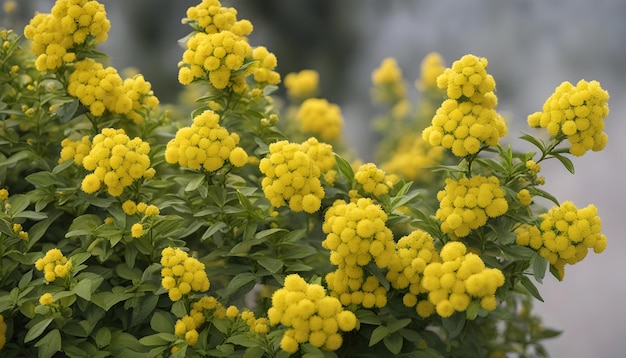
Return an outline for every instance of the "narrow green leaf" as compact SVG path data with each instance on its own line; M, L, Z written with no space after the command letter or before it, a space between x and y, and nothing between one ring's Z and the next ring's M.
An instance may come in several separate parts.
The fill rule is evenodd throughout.
M526 133L520 137L519 138L528 142L532 144L537 147L540 151L542 153L544 153L545 149L545 145L540 141L531 135Z
M540 294L537 288L527 276L523 275L519 277L520 282L532 296L536 298L543 303L543 299Z
M389 335L389 330L387 327L383 326L378 326L378 327L374 329L370 337L369 346L371 347L379 342Z
M537 282L541 283L545 275L548 265L548 261L544 258L538 254L536 254L531 257L530 263L533 273L534 278Z
M31 327L27 332L24 339L24 343L27 343L39 337L45 330L53 320L53 318L46 318L39 322L38 322Z
M260 257L256 259L258 263L266 269L271 273L276 273L284 266L283 261L269 257Z
M189 182L185 188L185 191L188 192L196 190L199 186L203 184L206 179L206 177L202 174L198 174L200 175L197 175Z
M236 291L244 286L253 282L256 280L256 275L251 273L247 272L239 274L232 279L224 289L224 296L229 296L236 292Z
M572 174L575 174L575 169L572 161L568 158L560 154L559 154L552 152L551 155L562 163L567 170Z
M27 181L32 184L36 187L40 187L55 186L60 187L65 186L65 183L56 177L53 173L46 171L40 171L42 172L37 172L29 175L24 178Z
M393 333L405 327L409 324L411 323L412 319L410 318L403 318L405 319L394 320L388 323L387 326L389 329L390 333Z
M348 181L351 185L354 181L354 172L349 162L348 162L342 157L337 154L335 154L335 156L337 167L339 171Z
M169 345L169 343L174 342L179 338L171 333L159 333L148 336L139 339L139 343L146 346L150 346Z
M205 232L201 237L201 241L203 241L209 238L219 231L229 226L225 223L220 221L211 225Z

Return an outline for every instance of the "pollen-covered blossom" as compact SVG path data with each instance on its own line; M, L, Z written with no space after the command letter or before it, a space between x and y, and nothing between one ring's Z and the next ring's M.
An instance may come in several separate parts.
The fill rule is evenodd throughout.
M300 130L305 133L315 135L321 140L331 142L338 139L341 135L343 124L343 118L340 107L336 104L330 103L325 99L319 98L309 98L302 102L296 116L296 118L300 124Z
M532 202L532 197L528 189L521 189L517 194L516 196L522 206L529 206Z
M298 350L300 344L308 343L315 347L331 351L339 349L344 341L341 332L347 332L356 328L357 319L354 313L348 310L344 310L338 299L327 295L324 288L320 285L307 283L303 278L296 274L291 274L285 277L284 287L274 292L272 296L272 305L267 312L270 325L274 326L280 324L288 328L281 339L280 346L285 352L293 354Z
M420 77L415 84L418 89L422 91L426 91L430 89L438 89L437 84L437 78L446 70L443 58L438 52L429 52L424 58L421 63L420 68Z
M60 153L59 164L69 160L74 160L74 163L78 165L82 165L82 161L84 157L88 155L91 149L91 142L88 136L83 136L80 141L75 141L69 138L65 138L61 143L62 148Z
M607 239L605 235L601 233L602 227L601 219L597 215L597 208L592 204L579 210L572 201L567 201L558 206L554 206L546 213L539 215L540 223L536 226L525 224L515 230L516 236L516 243L523 246L527 246L537 251L543 257L547 259L552 266L556 268L562 281L564 274L564 268L565 264L573 265L586 257L589 248L596 253L601 253L606 249Z
M105 6L96 1L86 0L57 0L52 8L50 14L44 13L37 13L24 29L25 37L32 40L32 51L37 57L35 64L38 71L54 70L60 67L65 63L75 62L77 46L92 46L107 40L110 23L106 16Z
M249 310L243 310L240 315L241 319L249 326L250 332L258 334L266 334L269 330L269 322L267 318L263 317L256 318L253 312Z
M486 177L478 175L471 178L462 177L457 181L450 178L446 179L445 189L438 192L437 196L440 206L435 215L437 219L441 221L441 230L445 233L450 233L457 237L466 237L472 229L476 229L486 224L488 218L494 218L502 215L507 212L508 206L504 191L500 186L498 178L494 176Z
M39 303L42 305L47 306L51 305L54 301L53 295L50 293L45 293L41 295L39 299Z
M223 89L232 84L231 77L234 71L238 70L244 63L244 61L252 55L252 49L246 39L230 31L225 30L215 33L208 34L200 32L193 35L187 40L186 49L183 54L178 77L181 84L186 85L197 79L208 79L212 86L217 89Z
M427 232L420 230L416 230L399 239L397 245L397 259L390 264L386 277L391 284L393 288L406 291L403 297L403 302L406 307L416 307L416 312L422 317L429 317L434 311L434 305L426 299L426 295L427 291L421 286L422 275L424 270L428 264L434 261L439 261L438 255L435 249L433 238Z
M235 8L223 7L219 0L203 0L200 4L188 8L186 14L188 19L195 23L199 30L208 34L215 33L226 30L231 31L239 36L248 36L252 31L252 24L247 19L237 20L237 11Z
M386 290L374 276L367 276L363 268L372 261L381 269L387 268L396 258L396 250L392 232L386 225L387 216L380 205L376 204L369 198L360 198L355 202L347 203L342 200L337 200L327 211L321 228L327 235L321 246L331 251L330 262L339 268L335 271L327 274L325 278L332 295L339 297L343 305L358 304L366 308L385 306L387 302Z
M465 311L474 298L480 300L480 305L484 310L491 311L498 305L495 296L496 290L504 284L505 278L502 272L496 268L487 268L481 258L473 253L468 253L465 245L457 241L451 241L444 245L439 254L441 261L428 263L423 271L422 286L428 293L428 299L435 307L436 313L442 317L449 317L455 312Z
M263 192L273 207L280 207L288 203L291 210L297 212L304 211L312 214L320 209L321 201L325 194L320 181L321 170L317 160L323 159L318 156L313 157L308 154L308 150L312 150L310 144L304 147L300 144L284 140L270 144L268 155L259 162L259 170L266 176L261 181Z
M121 195L125 187L130 186L134 181L143 177L150 167L150 160L148 156L151 146L137 137L130 139L122 129L104 128L101 133L94 136L89 154L83 158L82 164L85 169L94 172L85 176L80 188L87 193L92 193L100 189L101 185L105 185L109 194L113 196Z
M35 263L35 268L40 271L43 271L44 275L44 279L48 282L52 282L57 278L64 278L68 276L72 268L72 264L62 253L59 249L55 248L47 251L44 257L39 259Z
M407 91L405 83L403 81L403 76L402 72L394 58L388 57L381 62L381 65L372 72L371 78L373 85L373 98L379 102L393 104L406 97L406 93Z
M491 146L497 145L500 137L505 136L507 129L504 120L494 109L497 104L497 98L494 93L495 83L493 77L486 72L487 60L473 55L466 55L454 62L451 68L446 69L437 79L438 88L446 88L447 99L441 104L431 122L431 126L425 128L422 134L424 139L433 146L442 146L451 150L454 155L461 157L477 153L483 144Z
M248 156L242 148L237 146L240 137L235 133L231 133L219 124L220 116L211 110L206 110L194 118L191 126L179 129L174 138L167 143L165 154L165 160L171 164L177 163L182 167L197 170L201 168L211 172L219 170L227 161L236 167L240 167L248 163Z
M440 163L443 157L444 151L443 147L438 146L434 147L430 145L422 138L412 134L402 136L397 146L390 159L381 165L381 169L389 173L397 174L405 180L412 181L428 182L432 179L433 173L426 168Z
M225 309L221 303L211 296L206 296L193 303L189 314L182 317L176 321L174 328L174 332L177 336L186 340L187 345L193 346L197 343L199 335L198 330L206 321L207 317L221 317L225 316Z
M296 72L289 73L285 76L284 83L288 96L298 100L302 100L313 97L318 93L319 87L319 74L316 70L308 69L307 69Z
M9 194L8 190L3 188L4 189L0 189L0 200L4 200L8 199L9 195Z
M115 68L111 67L104 68L102 64L89 58L76 63L74 70L69 78L68 93L80 100L83 105L89 107L91 114L95 116L103 116L105 109L112 113L121 114L137 123L141 123L144 119L140 113L144 106L148 108L155 108L159 103L158 98L154 96L150 83L144 80L142 74L123 80Z
M168 291L169 298L173 301L179 301L184 295L188 295L191 291L204 292L209 291L210 283L205 270L205 265L194 258L188 256L186 252L178 248L174 249L169 247L162 250L161 264L163 267L161 271L162 281L161 280L162 287Z
M556 137L560 135L565 135L570 143L570 153L576 156L583 156L588 150L597 151L604 149L608 140L607 134L603 132L605 125L604 120L609 112L608 102L609 96L608 92L602 89L599 82L580 80L575 86L566 81L559 85L543 105L542 112L536 112L528 116L528 123L530 127L537 127L546 128L552 137Z
M268 51L266 47L262 46L258 46L252 50L252 59L256 61L250 68L252 72L254 80L262 87L266 85L275 85L280 83L280 74L274 70L278 64L275 54Z
M375 196L387 194L389 190L389 186L386 182L386 173L380 169L373 163L367 163L359 166L355 172L354 177L355 181L361 185L363 190L367 193L373 194Z

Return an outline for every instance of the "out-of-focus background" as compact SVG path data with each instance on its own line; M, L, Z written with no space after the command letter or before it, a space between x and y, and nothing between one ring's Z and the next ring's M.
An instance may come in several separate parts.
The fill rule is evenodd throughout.
M604 151L575 158L576 175L572 175L556 162L543 164L542 173L547 179L545 189L561 201L572 200L579 208L595 203L603 222L603 232L610 238L607 250L599 255L591 253L579 264L566 267L565 281L559 282L550 275L539 288L545 302L534 305L546 326L565 331L560 337L545 343L552 357L621 357L625 356L626 316L623 301L626 296L626 242L620 224L626 217L626 192L622 184L626 174L626 104L624 97L626 90L626 0L527 0L523 1L475 0L458 1L306 0L223 1L223 5L237 7L240 18L248 18L256 28L249 39L252 46L264 45L277 55L281 75L311 67L321 73L321 96L340 105L346 121L345 138L365 160L372 160L372 133L369 126L372 115L369 93L372 71L387 56L396 58L411 88L419 73L420 61L431 51L441 52L448 66L466 53L489 58L488 72L497 80L498 111L509 120L509 143L523 145L516 139L526 127L526 116L540 109L545 100L562 81L576 83L579 79L598 80L610 94L610 114L606 121L609 143ZM109 39L99 48L111 56L111 64L117 68L136 67L153 85L156 95L164 102L174 102L181 87L177 82L177 64L183 51L176 41L190 31L181 21L187 8L200 2L187 0L102 0L112 24ZM50 12L53 0L17 0L17 12L10 19L1 14L0 26L15 28L19 33L35 11Z

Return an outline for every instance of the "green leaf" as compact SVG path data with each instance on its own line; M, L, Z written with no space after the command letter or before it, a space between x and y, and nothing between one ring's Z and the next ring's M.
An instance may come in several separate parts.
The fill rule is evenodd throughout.
M244 334L237 334L227 338L224 343L231 343L237 345L238 345L249 348L254 347L259 345L259 343L251 339L248 335Z
M402 319L396 320L395 319L391 321L386 325L389 329L390 333L393 333L405 327L412 322L412 318L406 318Z
M374 325L380 325L382 322L379 316L373 312L369 310L363 309L359 309L361 310L357 310L355 314L359 322L360 323Z
M403 338L399 333L395 333L388 336L383 339L384 344L390 352L396 355L402 350L403 342Z
M72 292L76 294L78 296L88 301L90 301L93 290L92 288L92 284L91 280L87 279L82 279L84 280L79 281L77 285L72 289Z
M192 180L190 181L189 182L185 188L185 191L188 192L196 190L198 187L204 183L206 179L205 175L201 174L199 174L194 176Z
M85 214L75 218L69 228L64 237L69 238L79 236L84 236L88 235L97 227L102 224L102 219L98 216L94 214Z
M174 329L175 321L170 317L172 316L162 311L158 310L154 312L154 313L150 321L150 326L153 330L157 332L168 333L174 333Z
M262 358L265 353L265 352L262 348L258 347L251 347L246 349L243 355L243 358Z
M106 327L101 327L96 334L95 338L95 342L99 349L107 346L111 343L111 331Z
M27 181L32 184L36 187L41 187L54 186L61 187L65 186L65 183L56 177L53 173L46 171L40 171L42 172L37 172L29 175L24 178Z
M225 288L223 294L227 297L231 295L244 286L251 283L255 281L257 276L252 273L246 272L247 273L242 273L235 276L228 284Z
M159 333L148 336L139 339L139 343L146 346L153 346L168 345L173 342L175 342L178 338L177 336L171 333Z
M444 328L447 331L450 338L454 338L458 336L461 332L466 322L466 314L463 312L455 312L451 317L447 318L442 318L442 323Z
M135 293L113 292L100 292L96 294L92 294L91 301L95 304L106 311L107 311L116 304L120 302L124 301L130 298L134 297Z
M39 358L48 358L53 356L57 352L61 350L62 346L62 341L60 332L58 329L54 329L47 334L34 345L39 348L38 355Z
M528 292L529 293L543 303L543 299L540 294L537 288L527 276L523 275L521 275L520 277L519 275L519 280L522 286L524 286Z
M14 218L24 218L34 220L42 220L47 218L48 217L46 213L43 213L29 210L25 210L20 212L15 215L14 214Z
M389 330L386 326L377 326L373 331L370 337L369 346L370 347L371 347L379 342L389 335L390 331Z
M572 174L575 174L575 169L572 161L568 158L560 154L559 154L552 152L551 155L562 163L567 170Z
M269 257L258 257L260 258L256 258L257 262L271 273L276 273L282 268L284 264L282 260L276 259Z
M337 154L335 154L335 156L337 167L339 171L343 176L347 178L348 182L352 185L354 181L354 172L349 162L348 162L342 157Z
M201 241L203 241L209 238L219 231L223 229L228 227L229 226L225 223L221 221L220 221L211 225L205 232L201 237Z
M548 265L548 261L544 258L538 254L536 254L531 257L530 263L533 273L534 278L537 282L541 283L545 275Z
M24 343L27 343L39 337L45 330L53 320L53 318L46 318L39 322L38 322L31 327L27 332L24 339Z
M540 141L531 135L526 133L520 137L519 138L528 142L534 145L543 153L545 152L545 145Z

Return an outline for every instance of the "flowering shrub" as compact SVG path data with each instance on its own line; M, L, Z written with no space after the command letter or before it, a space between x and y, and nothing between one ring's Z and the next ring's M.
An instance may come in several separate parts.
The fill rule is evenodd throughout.
M604 119L608 114L608 93L596 82L562 83L540 111L527 117L531 128L547 129L548 136L524 134L520 137L537 148L537 152L518 152L505 144L507 129L504 118L496 112L495 79L486 72L487 59L467 54L447 68L436 52L423 59L421 76L415 83L421 94L418 100L409 99L400 67L389 57L373 73L372 97L384 110L373 122L383 135L375 162L363 163L351 155L341 137L343 119L339 107L318 96L319 73L310 69L285 75L285 112L272 100L279 85L278 59L265 47L249 43L253 24L216 0L205 0L189 9L184 22L193 30L185 40L178 75L188 97L199 93L193 109L188 103L160 104L148 81L140 74L124 79L114 67L105 67L96 46L106 40L110 26L104 6L93 0L57 0L49 14L36 14L24 30L25 41L12 29L0 29L0 310L0 348L5 356L242 357L326 357L381 356L438 357L528 355L547 356L541 340L559 335L529 313L533 299L543 300L535 282L542 282L548 270L559 280L565 279L565 267L582 261L590 249L600 254L608 245L595 205L579 208L542 190L541 166L554 158L573 173L575 168L568 155L579 156L605 147Z

